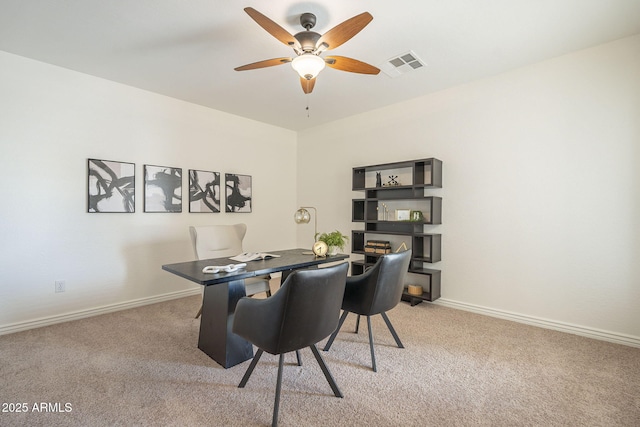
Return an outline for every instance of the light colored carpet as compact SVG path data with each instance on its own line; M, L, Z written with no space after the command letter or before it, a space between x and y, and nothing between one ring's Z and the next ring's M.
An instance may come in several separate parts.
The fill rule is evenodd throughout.
M373 320L378 372L371 372L365 321L358 336L353 331L356 316L350 315L330 351L322 353L345 397L334 397L309 349L302 350L303 367L295 365L295 354L289 354L285 365L279 422L285 426L640 426L640 349L547 330L425 303L414 307L402 303L388 314L406 348L398 349L379 315ZM0 402L0 426L237 426L270 425L277 373L277 357L265 353L244 390L236 388L250 361L225 370L197 349L198 320L192 319L201 301L197 296L0 337ZM27 413L5 412L11 403L27 403ZM34 411L43 401L52 412ZM64 413L67 402L72 410Z

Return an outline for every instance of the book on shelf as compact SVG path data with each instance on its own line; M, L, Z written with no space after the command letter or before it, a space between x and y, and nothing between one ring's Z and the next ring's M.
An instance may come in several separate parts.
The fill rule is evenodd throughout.
M276 257L280 257L280 255L272 254L268 253L254 252L246 252L230 258L232 260L241 262L245 262L257 260L263 260Z

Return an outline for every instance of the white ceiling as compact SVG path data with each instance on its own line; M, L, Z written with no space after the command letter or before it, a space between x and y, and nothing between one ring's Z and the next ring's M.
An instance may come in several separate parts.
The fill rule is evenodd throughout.
M640 0L395 0L298 2L289 0L256 1L186 0L0 0L0 49L12 53L286 128L299 130L388 105L580 49L640 33ZM256 24L242 9L248 6L257 9L293 34L300 32L299 14L310 11L318 16L315 31L321 34L349 18L365 11L373 14L374 20L351 40L328 53L355 58L381 68L388 59L411 50L428 65L420 69L392 79L382 72L376 76L348 73L327 68L319 75L313 94L303 94L297 74L287 65L236 73L234 67L261 60L292 55L292 51Z

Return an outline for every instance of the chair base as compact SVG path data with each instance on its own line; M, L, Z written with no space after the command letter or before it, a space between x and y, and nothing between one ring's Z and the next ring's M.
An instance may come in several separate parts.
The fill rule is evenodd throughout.
M375 359L374 342L371 324L371 316L367 316L367 323L369 340L372 365L372 371L377 372L376 360ZM349 312L345 310L340 318L338 326L332 334L326 344L323 350L328 351L333 343L343 324ZM394 328L385 312L382 312L381 315L399 348L404 348L402 343ZM358 333L359 327L360 317L359 313L357 316L355 333Z
M334 394L337 397L342 398L343 396L325 362L314 344L314 345L309 346ZM272 420L272 427L277 426L279 410L280 398L282 383L282 375L284 363L284 353L279 355L279 361L277 379L275 398ZM245 387L254 369L263 354L263 349L258 349L253 359L243 377L238 387L243 388ZM295 350L299 367L302 364L299 351Z

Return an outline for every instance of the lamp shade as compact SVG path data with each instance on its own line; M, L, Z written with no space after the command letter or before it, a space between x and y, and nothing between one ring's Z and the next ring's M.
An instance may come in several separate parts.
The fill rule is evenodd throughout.
M325 61L320 57L314 54L310 53L305 53L294 58L291 64L294 70L303 78L310 80L316 77L319 73L325 66Z
M310 221L310 215L309 211L303 208L299 209L295 212L294 217L295 222L299 224L304 223L309 223Z

